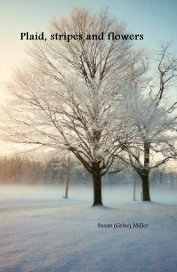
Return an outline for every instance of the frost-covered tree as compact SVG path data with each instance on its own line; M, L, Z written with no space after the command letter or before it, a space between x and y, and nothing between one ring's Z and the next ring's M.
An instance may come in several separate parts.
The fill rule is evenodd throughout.
M145 93L137 89L137 84L132 85L129 87L132 91L124 92L125 98L127 102L127 114L133 123L136 131L135 138L124 146L124 156L122 156L122 160L131 165L141 178L142 182L142 195L143 201L150 201L149 182L149 175L151 170L160 166L171 159L177 159L177 104L176 100L172 105L167 99L168 89L173 86L174 81L177 77L177 59L169 55L168 46L163 46L159 54L158 72L160 85L158 91L152 86L150 88L149 96L145 95Z
M9 122L9 130L13 140L23 143L45 146L59 149L62 148L69 150L76 156L92 176L93 180L93 190L94 194L93 206L98 205L102 205L101 182L101 177L108 172L125 142L133 135L129 121L126 117L126 109L121 108L122 100L121 92L133 76L134 80L142 75L145 68L145 64L141 53L135 52L132 48L132 43L125 41L113 41L106 39L101 40L93 39L87 39L87 34L97 34L104 33L105 37L108 33L113 31L120 34L125 32L124 26L113 19L110 19L106 12L101 12L95 15L90 13L86 10L76 8L67 19L57 19L52 21L51 26L51 32L63 35L59 41L48 41L34 44L29 50L29 57L27 63L20 68L16 70L16 76L14 84L10 88L13 98L13 106L10 110L11 120L12 126ZM69 37L66 35L76 35L74 39L68 41L63 37ZM82 38L78 37L82 34Z

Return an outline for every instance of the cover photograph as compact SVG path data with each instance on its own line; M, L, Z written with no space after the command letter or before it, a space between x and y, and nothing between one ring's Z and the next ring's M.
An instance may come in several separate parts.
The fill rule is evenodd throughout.
M0 272L177 272L177 0L76 0L0 0Z

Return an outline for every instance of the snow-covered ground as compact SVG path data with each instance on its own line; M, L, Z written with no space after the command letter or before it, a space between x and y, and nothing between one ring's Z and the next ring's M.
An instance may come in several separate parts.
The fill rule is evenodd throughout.
M55 186L51 187L47 186L6 186L0 185L0 272L104 272L177 272L177 192L168 190L152 191L152 203L141 203L140 201L132 202L132 187L116 187L110 188L104 185L103 196L105 207L91 207L92 199L92 188L87 186L83 187L73 187L70 193L70 199L66 200L62 198L64 188ZM136 223L143 223L144 225L138 228ZM138 198L140 193L138 190Z

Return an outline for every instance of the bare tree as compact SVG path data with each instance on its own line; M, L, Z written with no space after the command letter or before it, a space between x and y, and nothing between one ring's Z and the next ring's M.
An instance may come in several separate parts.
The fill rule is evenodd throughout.
M35 44L28 52L30 57L27 63L20 69L16 69L16 76L14 84L10 88L13 98L12 102L13 106L10 110L11 115L8 130L12 139L20 143L31 144L66 149L72 152L80 161L92 176L93 180L93 206L98 205L102 205L101 182L101 177L108 172L115 160L122 147L129 138L133 136L133 130L130 134L131 127L128 118L126 118L126 108L121 109L122 99L121 92L132 77L136 80L144 73L145 65L141 53L133 51L131 43L127 41L111 41L106 38L102 40L93 39L91 40L87 39L88 34L97 34L104 33L105 38L109 32L124 33L125 29L123 25L110 18L106 12L101 12L95 15L89 13L87 10L78 8L73 10L69 18L65 19L53 20L51 24L51 32L63 35L59 41L49 41ZM73 40L67 41L64 39L70 35L78 34ZM81 39L78 35L82 35Z
M67 165L66 170L65 185L65 191L64 198L67 199L68 199L68 194L70 182L72 168L72 164L70 154L67 154Z
M143 97L141 91L137 91L137 85L132 86L132 93L130 98L130 91L126 97L129 117L132 121L137 132L134 139L123 147L125 152L122 158L125 162L130 164L140 176L142 181L142 189L143 201L150 201L149 182L149 174L151 170L162 165L171 159L177 159L177 148L176 144L177 140L177 102L170 104L167 99L166 95L168 92L169 88L173 86L174 81L177 77L177 59L169 55L169 46L163 46L159 54L160 58L158 63L159 81L160 82L158 92L155 87L150 86L149 98L148 96Z

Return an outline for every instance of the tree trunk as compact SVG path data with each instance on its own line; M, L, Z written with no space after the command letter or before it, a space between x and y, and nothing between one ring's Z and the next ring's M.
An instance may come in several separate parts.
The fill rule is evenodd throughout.
M136 176L134 176L134 180L133 193L133 201L136 201Z
M93 206L100 206L104 205L102 203L102 191L101 176L99 172L94 173L92 174L93 180Z
M142 176L141 174L142 184L142 200L145 201L152 201L150 200L149 185L149 171L150 155L150 143L148 142L144 142L144 170Z
M68 199L68 193L70 180L71 170L71 162L70 157L68 154L67 169L66 177L65 186L65 194L64 198L67 199Z
M145 174L147 175L143 175L141 176L142 182L142 200L145 201L151 201L150 197L149 186L149 173Z

